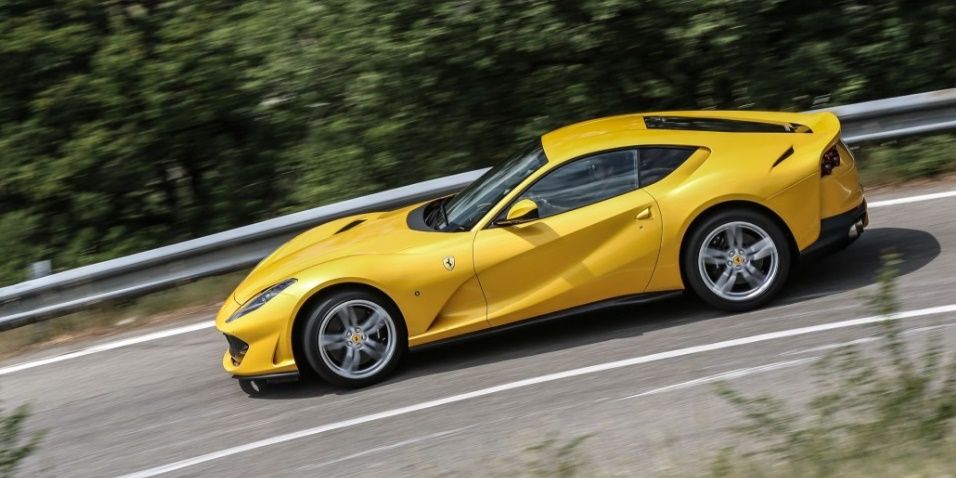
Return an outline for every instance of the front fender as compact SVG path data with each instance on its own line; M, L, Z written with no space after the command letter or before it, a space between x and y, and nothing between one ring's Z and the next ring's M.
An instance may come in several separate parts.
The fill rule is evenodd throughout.
M396 304L404 319L412 346L466 330L481 329L487 325L484 298L477 283L472 262L470 234L461 240L449 240L397 254L357 255L335 259L297 273L296 293L298 298L293 316L283 334L285 341L281 348L291 350L294 321L309 304L310 299L332 287L347 284L356 284L376 289L384 294ZM451 271L442 265L442 258L447 255L457 256L457 264Z

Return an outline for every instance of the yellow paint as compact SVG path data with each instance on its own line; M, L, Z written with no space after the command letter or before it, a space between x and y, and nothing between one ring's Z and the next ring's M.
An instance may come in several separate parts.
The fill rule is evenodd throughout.
M841 164L830 176L820 178L820 155L839 140L839 121L831 114L710 111L637 114L598 119L572 125L547 133L540 139L549 161L505 196L470 231L452 232L409 230L406 217L418 204L388 212L363 214L329 222L297 236L260 263L225 302L217 317L217 328L251 345L240 365L235 367L227 353L223 360L224 369L241 377L294 370L292 326L309 298L327 288L342 284L360 284L378 289L392 299L404 315L411 347L614 297L638 293L682 289L679 248L693 221L708 209L730 201L743 201L761 206L777 215L789 230L800 251L818 239L821 219L853 209L864 200L851 154L840 146ZM642 145L690 146L700 148L674 172L650 186L560 214L507 226L491 224L534 181L569 160L605 150ZM800 124L814 133L732 133L646 129L643 116L656 115L733 119ZM237 308L259 292L290 277L299 280L259 309L231 322L224 322ZM524 217L537 204L518 200L505 215L514 218ZM365 221L343 233L335 233L356 219ZM773 163L791 147L794 153L775 167ZM445 262L448 257L456 258L450 271Z
M538 207L536 203L530 199L521 199L514 204L509 210L506 216L506 221L515 221L525 219L537 211Z

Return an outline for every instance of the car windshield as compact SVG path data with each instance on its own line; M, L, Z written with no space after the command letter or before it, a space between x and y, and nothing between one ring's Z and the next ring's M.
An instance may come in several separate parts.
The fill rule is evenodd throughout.
M532 145L526 148L520 153L489 170L477 180L442 205L446 220L444 230L459 231L469 230L500 200L527 177L546 163L547 160L539 141L535 141Z

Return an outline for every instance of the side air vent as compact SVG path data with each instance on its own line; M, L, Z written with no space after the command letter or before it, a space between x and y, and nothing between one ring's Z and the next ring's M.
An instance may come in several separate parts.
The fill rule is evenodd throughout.
M794 152L794 150L792 146L786 150L773 164L772 167L775 167L791 156Z
M812 132L807 126L789 123L770 123L755 121L736 120L713 118L703 118L668 116L644 116L646 129L659 129L722 132L757 133L808 133Z
M363 219L359 219L351 222L347 224L337 231L335 234L338 234L344 232L357 226L366 221Z

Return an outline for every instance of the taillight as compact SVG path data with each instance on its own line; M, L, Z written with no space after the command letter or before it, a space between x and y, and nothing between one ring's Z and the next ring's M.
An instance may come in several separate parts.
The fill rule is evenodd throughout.
M841 162L840 159L840 155L836 145L825 152L821 159L821 176L824 176L832 174L833 169L839 166Z

